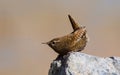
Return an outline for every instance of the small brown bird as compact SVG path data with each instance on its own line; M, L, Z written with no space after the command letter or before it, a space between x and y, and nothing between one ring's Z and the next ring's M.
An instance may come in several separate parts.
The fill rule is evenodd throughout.
M52 40L46 43L43 43L49 45L54 51L61 55L64 55L68 53L68 52L75 51L75 52L83 50L86 45L86 44L88 40L88 38L86 32L86 28L83 26L78 26L78 25L69 14L68 16L70 21L73 29L73 32L65 36L52 39Z

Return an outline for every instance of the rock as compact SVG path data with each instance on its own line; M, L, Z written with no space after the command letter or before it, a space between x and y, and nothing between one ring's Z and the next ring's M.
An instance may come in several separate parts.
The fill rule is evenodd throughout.
M76 52L72 52L70 53L69 53L66 55L62 57L60 56L51 63L51 65L48 75L120 75L120 57L105 57L107 58L99 57L95 56L86 54L84 53Z

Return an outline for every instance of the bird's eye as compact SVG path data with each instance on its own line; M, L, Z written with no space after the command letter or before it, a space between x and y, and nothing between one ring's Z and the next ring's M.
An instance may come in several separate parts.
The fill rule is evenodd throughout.
M54 41L50 44L55 45L55 41Z
M52 43L53 44L55 44L54 40Z
M53 40L49 43L53 46L54 46L59 43L59 40Z

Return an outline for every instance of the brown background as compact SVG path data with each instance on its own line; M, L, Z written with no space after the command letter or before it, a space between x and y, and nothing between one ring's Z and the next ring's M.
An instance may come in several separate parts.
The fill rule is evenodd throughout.
M47 75L50 64L56 57L57 55L53 50L46 45L43 45L40 43L45 42L51 40L52 38L62 36L67 34L71 32L72 30L70 23L67 16L69 14L71 14L78 23L86 26L90 40L87 46L83 52L86 53L90 54L104 57L113 56L120 56L120 0L0 0L0 75Z

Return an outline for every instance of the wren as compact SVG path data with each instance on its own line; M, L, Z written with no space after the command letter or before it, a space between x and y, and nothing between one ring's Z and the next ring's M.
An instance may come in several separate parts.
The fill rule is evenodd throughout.
M69 14L68 17L71 23L73 30L74 31L69 34L61 37L55 38L50 41L46 43L43 44L46 44L51 47L54 51L61 55L64 55L68 53L69 52L76 52L81 51L85 48L86 44L88 41L87 33L85 32L87 32L85 26L79 26Z

